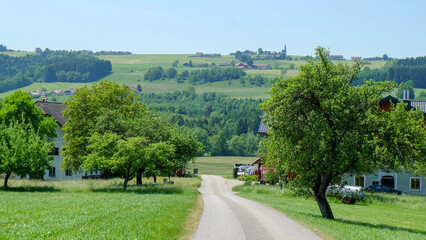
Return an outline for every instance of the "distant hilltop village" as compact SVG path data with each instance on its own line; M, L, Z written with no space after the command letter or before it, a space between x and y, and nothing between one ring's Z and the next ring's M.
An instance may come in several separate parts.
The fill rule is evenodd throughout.
M85 53L93 55L131 55L132 53L128 51L103 51L94 52L90 50L79 50L75 52L84 53Z

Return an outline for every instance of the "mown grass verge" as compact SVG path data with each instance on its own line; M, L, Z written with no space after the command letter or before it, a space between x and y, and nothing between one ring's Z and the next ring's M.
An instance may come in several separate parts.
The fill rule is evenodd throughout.
M164 184L155 184L146 180L143 187L131 185L125 193L121 189L122 180L87 180L65 181L44 181L10 180L10 191L0 190L0 239L190 239L195 229L188 221L194 222L198 220L190 217L193 211L203 207L197 201L199 195L196 189L200 184L200 178L176 178L174 185Z
M335 217L335 220L322 219L318 206L313 198L307 198L293 195L288 191L282 190L278 187L272 186L255 185L249 186L245 185L236 187L235 186L234 191L240 192L239 195L246 198L251 199L278 210L282 212L291 218L313 230L319 235L326 239L426 239L426 198L424 197L405 195L401 196L382 194L366 195L365 201L357 202L353 205L342 204L339 199L330 198L329 201Z

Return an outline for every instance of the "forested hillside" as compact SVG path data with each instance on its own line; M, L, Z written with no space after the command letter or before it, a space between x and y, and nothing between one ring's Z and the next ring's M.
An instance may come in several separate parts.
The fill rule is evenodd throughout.
M399 84L407 81L412 80L415 88L426 88L426 57L418 57L412 58L399 59L386 63L384 67L379 69L371 69L367 67L362 71L358 75L360 80L359 83L365 80L372 79L379 81L394 81Z
M77 52L59 51L51 51L48 48L44 51L37 51L37 54L31 54L21 57L12 57L4 54L0 54L0 92L4 92L29 85L34 82L89 82L96 81L110 74L112 68L110 61L101 60L91 55Z
M248 156L257 155L260 139L257 133L262 113L259 107L261 100L247 99L232 99L222 94L214 93L208 93L196 94L192 87L187 90L170 93L156 94L141 94L141 101L146 104L148 108L155 110L166 116L170 122L190 128L197 140L204 144L206 152L211 155L231 155Z

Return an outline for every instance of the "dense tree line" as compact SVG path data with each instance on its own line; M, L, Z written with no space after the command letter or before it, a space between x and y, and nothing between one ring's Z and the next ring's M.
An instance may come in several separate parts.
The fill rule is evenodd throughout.
M13 52L13 50L7 49L8 48L4 45L0 44L0 52Z
M239 79L247 75L243 69L235 68L236 67L225 68L213 67L209 69L195 70L190 72L186 70L179 74L178 74L176 68L172 67L165 70L160 66L148 69L144 76L144 80L153 81L161 79L175 79L179 83L183 83L185 80L192 84L198 84L209 83L228 80L235 79Z
M26 86L36 81L47 82L54 82L58 81L65 82L89 82L96 81L104 77L110 73L112 69L110 61L101 60L89 54L76 52L60 51L55 51L36 49L37 54L31 54L21 57L11 57L0 53L0 92L3 92Z
M419 88L426 88L426 57L417 57L415 58L411 58L401 59L395 60L391 62L387 62L383 68L379 69L371 69L367 67L357 75L359 80L355 84L362 84L366 80L373 79L377 81L393 81L398 84L403 83L409 80L413 80L414 87Z
M141 100L148 108L163 114L171 123L186 127L191 129L193 136L205 146L206 153L210 155L245 155L250 156L257 155L260 139L257 132L262 113L259 107L261 100L247 99L230 99L226 95L212 92L208 93L196 94L194 90L191 88L184 91L177 91L172 93L152 94L141 94Z

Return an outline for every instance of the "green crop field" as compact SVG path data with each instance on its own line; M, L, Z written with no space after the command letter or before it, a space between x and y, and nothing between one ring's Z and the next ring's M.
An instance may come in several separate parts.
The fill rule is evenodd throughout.
M192 216L194 211L200 215L201 210L195 208L202 208L200 204L195 205L199 199L199 195L196 189L200 184L200 178L174 178L175 185L163 184L160 177L161 184L154 184L145 180L143 187L131 185L125 193L121 189L122 180L91 180L57 181L10 180L10 191L0 190L0 212L2 216L0 220L0 239L93 239L95 235L97 239L190 239L197 226L199 218Z
M349 205L341 203L340 199L328 198L336 220L323 219L320 212L317 204L313 198L300 197L292 195L287 190L282 190L277 186L252 185L250 186L245 185L234 188L234 190L240 192L240 196L251 199L281 211L289 217L306 226L313 230L322 237L326 239L414 239L418 240L422 239L426 239L426 204L425 197L405 195L400 196L388 194L367 194L364 201Z
M174 80L162 80L150 82L144 80L144 75L149 68L160 66L164 68L170 68L173 61L179 61L177 72L198 70L204 68L195 67L191 68L183 67L183 63L187 63L191 60L194 66L203 63L208 63L210 67L213 62L217 65L221 62L229 62L233 60L237 61L232 55L223 55L219 58L205 58L193 57L193 54L134 54L132 55L109 55L97 56L101 59L108 60L112 62L112 74L104 79L127 85L136 86L140 84L144 93L154 93L171 92L177 90L184 90L188 88L188 83L179 84ZM195 85L196 93L211 92L222 92L234 98L268 98L266 92L270 89L270 85L266 85L261 87L253 86L248 83L243 85L237 80ZM254 63L270 64L272 69L266 70L258 70L250 69L246 71L249 76L253 76L260 75L268 79L272 79L276 77L292 77L297 75L299 66L305 64L305 60L259 60ZM75 89L84 86L86 83L71 83L57 82L55 83L34 83L21 89L28 92L45 88L49 91L57 89L65 90L68 89ZM386 61L369 61L370 65L365 65L371 68L379 68L383 66ZM23 56L27 54L34 54L34 52L8 52L1 54L6 54L12 56ZM288 68L292 63L295 69L289 70L283 75L281 70L276 68ZM4 98L17 90L14 90L0 94L0 98ZM354 61L347 60L338 62L352 64ZM66 98L57 98L58 101L65 99Z

